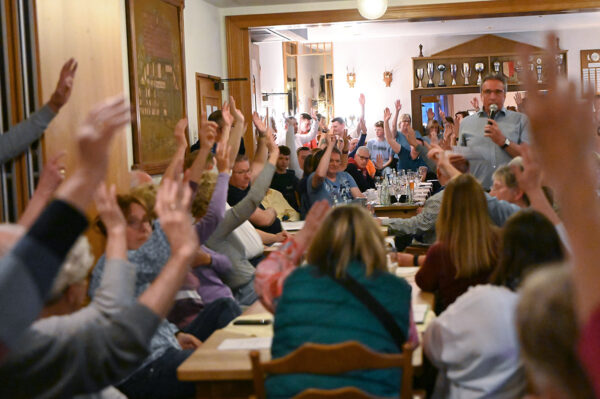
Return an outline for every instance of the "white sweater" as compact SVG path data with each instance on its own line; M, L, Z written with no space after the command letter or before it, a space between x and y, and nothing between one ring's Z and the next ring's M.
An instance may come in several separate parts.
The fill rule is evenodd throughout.
M489 285L480 285L471 288L443 312L427 329L424 336L424 348L428 357L439 370L438 378L433 398L469 399L474 398L502 398L511 399L520 397L525 393L526 383L524 372L520 358L518 339L514 322L515 310L519 296L506 288Z

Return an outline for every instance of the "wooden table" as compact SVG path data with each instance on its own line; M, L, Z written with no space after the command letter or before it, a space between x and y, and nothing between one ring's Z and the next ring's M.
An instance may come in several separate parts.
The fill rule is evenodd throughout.
M246 398L253 393L252 373L248 350L233 350L221 351L216 348L227 338L249 338L248 334L240 333L244 327L230 326L217 331L178 368L178 379L186 381L197 381L196 398ZM429 310L425 323L416 325L421 335L428 323L436 317L433 312L434 300L433 294L422 292L414 282L414 274L417 268L398 268L398 274L402 274L413 287L412 296L413 304L429 304ZM266 311L261 303L257 302L244 312L243 317L250 315L259 315L263 319ZM413 365L418 369L422 364L422 350L420 345L413 353ZM264 331L264 334L272 334L272 325L257 327L248 327L256 331ZM260 351L262 361L270 360L270 350L266 349Z
M379 217L402 218L409 218L415 216L419 207L418 205L412 205L400 203L398 203L391 205L378 205L374 206L375 215Z

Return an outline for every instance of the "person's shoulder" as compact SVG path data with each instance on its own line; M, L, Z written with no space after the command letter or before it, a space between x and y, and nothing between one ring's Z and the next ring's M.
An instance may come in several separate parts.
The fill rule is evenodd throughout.
M337 173L344 173L352 171L354 171L358 170L356 164L348 162L347 166L345 170L346 171L341 171Z

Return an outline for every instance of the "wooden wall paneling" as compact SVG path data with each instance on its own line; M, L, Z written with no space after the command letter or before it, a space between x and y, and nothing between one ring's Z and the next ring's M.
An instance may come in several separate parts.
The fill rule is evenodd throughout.
M65 160L68 176L76 165L76 144L74 138L78 127L93 106L111 96L122 95L125 91L122 23L124 19L124 6L120 0L87 1L75 0L37 0L36 7L38 31L41 84L43 98L46 102L54 90L62 64L72 56L79 62L70 100L55 118L45 133L45 158L64 149L68 152ZM111 147L107 181L116 184L120 192L127 190L129 185L128 170L127 137L128 129L124 128L117 134ZM103 250L102 241L98 234L90 233L89 237L96 256Z
M247 78L247 81L238 81L229 83L229 93L236 101L237 108L241 110L246 119L247 127L244 136L244 142L247 156L252 160L255 150L252 123L250 119L252 112L251 86L250 65L250 39L248 29L237 25L230 17L226 17L226 31L228 66L228 78Z

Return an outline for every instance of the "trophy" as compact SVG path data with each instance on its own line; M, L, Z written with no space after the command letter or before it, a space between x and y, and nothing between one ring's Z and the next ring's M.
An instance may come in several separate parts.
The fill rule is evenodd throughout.
M482 78L481 73L484 71L485 67L483 63L477 63L473 66L475 67L475 71L478 72L477 85L481 86L482 82Z
M499 61L495 61L493 64L494 72L496 74L500 74L500 70L501 64Z
M471 77L472 71L469 63L465 62L462 66L461 75L463 76L464 80L464 85L468 86L469 84L470 86L469 79Z
M455 64L451 64L450 67L450 72L452 79L451 85L454 86L458 85L457 84L456 79L458 70L457 69L457 65Z
M427 87L435 87L435 85L433 81L434 73L434 64L433 62L429 62L428 64L427 62L427 74L429 78L429 80L427 84Z
M444 73L446 70L446 66L443 64L441 64L437 66L437 68L440 74L440 79L438 85L438 87L444 87L446 86L444 78Z
M536 60L536 64L537 64L535 68L537 76L537 83L539 84L543 83L542 78L543 67L542 66L542 58L537 58Z
M424 77L424 69L422 68L418 68L416 71L416 75L419 83L417 88L423 88L422 83L422 81Z
M564 54L557 54L556 57L557 70L558 74L562 74L563 73L562 70L564 63Z

